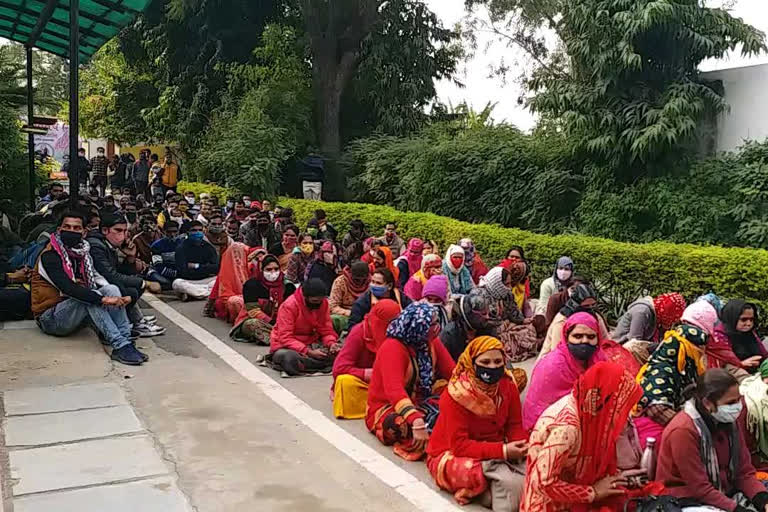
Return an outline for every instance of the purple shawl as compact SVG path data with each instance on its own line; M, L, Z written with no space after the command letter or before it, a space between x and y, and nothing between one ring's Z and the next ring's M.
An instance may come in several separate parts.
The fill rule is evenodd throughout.
M589 313L581 312L573 314L569 317L563 327L560 342L554 350L544 356L536 365L533 370L530 385L526 395L523 411L523 427L530 432L534 427L538 419L547 408L561 398L572 391L576 380L590 367L598 362L609 360L601 348L603 341L600 334L601 330L597 319ZM584 325L594 330L598 336L598 348L586 366L572 356L567 347L567 334L578 324Z

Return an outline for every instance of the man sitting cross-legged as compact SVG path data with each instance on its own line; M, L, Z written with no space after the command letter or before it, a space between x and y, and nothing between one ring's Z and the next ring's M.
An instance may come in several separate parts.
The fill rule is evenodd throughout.
M131 325L124 307L131 303L131 297L122 295L118 287L108 283L96 273L89 251L90 245L83 239L84 229L84 218L77 212L64 212L56 232L51 235L51 239L40 255L33 270L31 280L32 310L38 325L44 333L56 336L67 336L75 332L88 317L97 330L112 347L112 359L127 365L140 365L147 359L146 355L138 351L131 340Z

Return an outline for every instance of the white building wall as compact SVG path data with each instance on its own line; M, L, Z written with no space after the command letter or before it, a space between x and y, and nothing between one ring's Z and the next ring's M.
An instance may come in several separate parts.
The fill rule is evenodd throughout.
M721 80L724 89L725 99L731 108L719 116L717 123L717 132L715 136L715 152L733 151L743 144L745 140L763 140L768 137L768 64L758 65L702 73L702 78L709 80Z

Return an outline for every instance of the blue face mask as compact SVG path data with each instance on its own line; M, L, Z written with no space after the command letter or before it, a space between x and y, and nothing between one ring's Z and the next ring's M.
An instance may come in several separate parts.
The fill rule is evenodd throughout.
M191 232L188 234L188 238L193 242L200 242L202 241L204 237L204 233L202 232Z
M372 295L379 299L387 296L389 291L388 286L378 285L371 285L370 288Z

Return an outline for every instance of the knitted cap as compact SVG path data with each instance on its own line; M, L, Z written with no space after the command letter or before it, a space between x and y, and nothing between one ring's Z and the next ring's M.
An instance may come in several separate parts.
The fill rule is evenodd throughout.
M424 297L431 296L437 297L446 303L449 283L446 276L441 274L442 275L436 275L430 278L423 287L422 294Z

